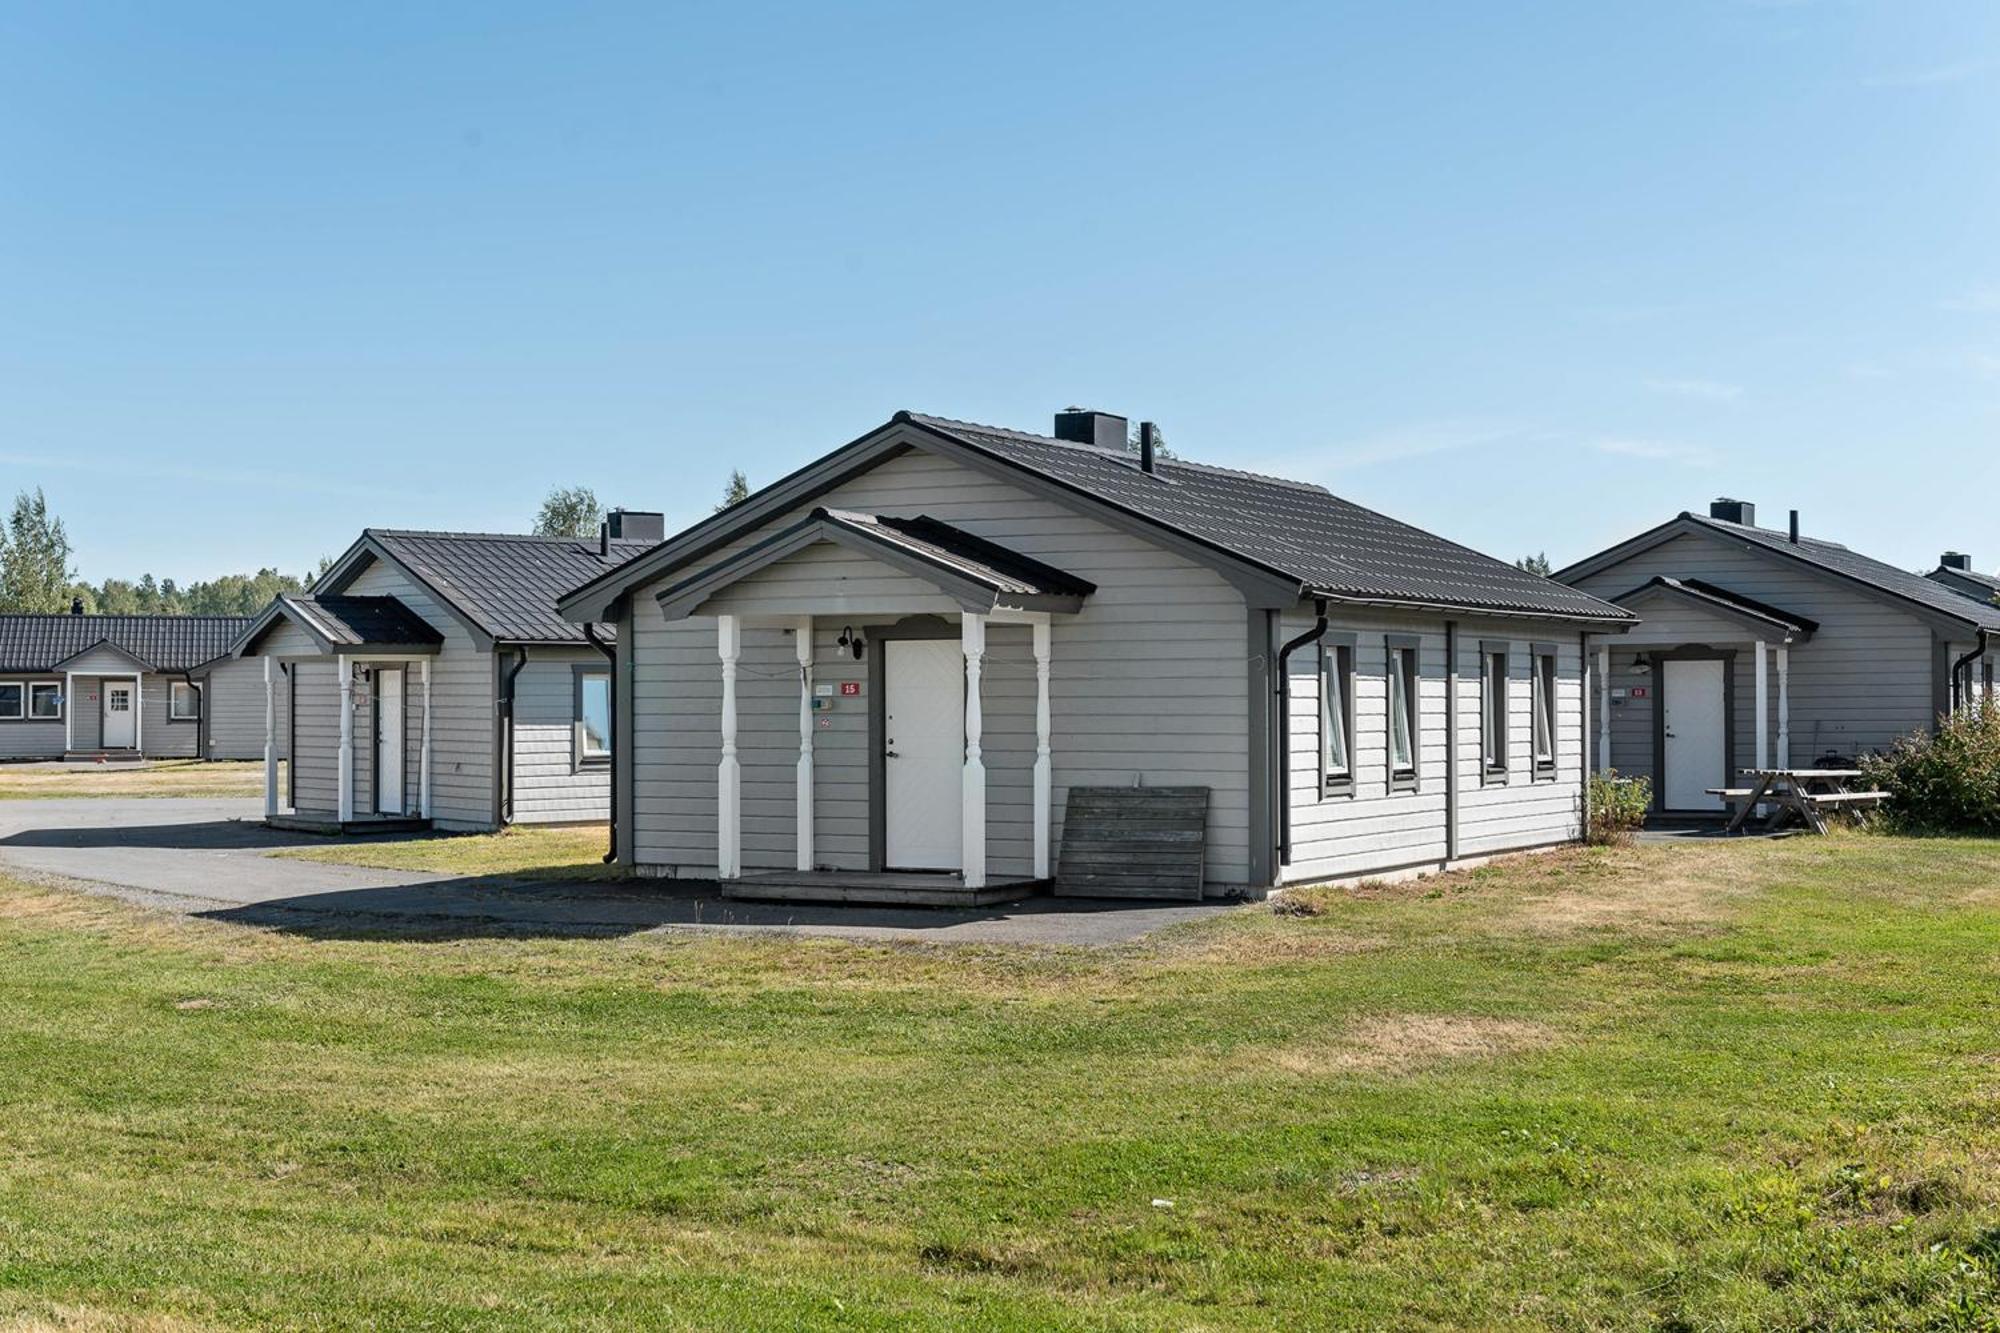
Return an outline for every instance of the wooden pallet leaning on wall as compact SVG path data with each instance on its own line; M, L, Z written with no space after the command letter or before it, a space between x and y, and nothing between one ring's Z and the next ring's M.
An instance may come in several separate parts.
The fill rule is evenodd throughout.
M1202 896L1206 826L1211 790L1205 787L1073 787L1067 792L1064 823L1053 887L1055 895L1077 897L1198 900Z

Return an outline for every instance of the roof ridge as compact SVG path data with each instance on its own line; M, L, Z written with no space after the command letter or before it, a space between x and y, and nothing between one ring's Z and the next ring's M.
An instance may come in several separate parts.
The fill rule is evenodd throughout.
M1022 430L916 412L905 412L912 419L949 430L954 427L984 432L1093 455L1122 463L1143 474L1137 463L1137 455L1126 449L1115 450L1093 444L1066 440ZM1250 479L1274 485L1331 495L1330 489L1321 484L1244 469L1227 467L1177 456L1158 458L1155 468L1180 469Z
M432 538L498 540L556 544L570 543L589 546L596 544L599 539L593 536L549 536L534 534L447 530L405 529L369 527L363 530L374 537ZM650 546L658 543L635 538L612 538L613 544L642 545Z
M253 616L234 613L116 613L90 612L79 614L67 611L57 612L30 612L9 611L0 613L0 619L19 620L98 621L110 620L129 621L134 620L172 622L239 620L253 619Z

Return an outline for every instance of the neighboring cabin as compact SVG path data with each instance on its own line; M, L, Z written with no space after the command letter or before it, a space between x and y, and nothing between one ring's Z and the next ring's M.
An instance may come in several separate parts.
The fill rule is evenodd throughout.
M311 594L280 596L237 637L232 657L269 676L277 746L294 756L286 790L277 790L275 768L267 783L267 817L278 823L331 831L422 821L446 830L488 830L514 823L602 822L609 815L610 754L608 629L568 622L555 612L557 595L649 548L663 533L660 515L615 511L598 540L368 529L316 583Z
M0 760L81 758L198 757L225 759L262 756L262 687L253 672L228 659L229 644L250 621L246 616L84 615L79 608L69 614L0 614ZM255 709L255 732L245 731L245 718Z
M1556 578L1635 611L1644 621L1636 632L1593 646L1600 656L1598 766L1652 778L1659 813L1707 813L1722 808L1707 788L1731 786L1742 769L1852 762L1992 691L1993 665L1988 636L2000 630L2000 607L1952 557L1928 578L1799 531L1796 511L1785 531L1758 527L1753 504L1719 498L1706 516L1687 513L1556 573Z
M566 596L561 610L576 620L617 623L618 854L646 874L720 876L744 894L851 898L925 885L926 901L981 900L1051 876L1071 787L1208 787L1205 872L1209 893L1425 868L1577 838L1586 772L1583 635L1632 624L1624 610L1346 502L1319 487L1128 450L1123 417L1070 410L1050 437L905 413Z

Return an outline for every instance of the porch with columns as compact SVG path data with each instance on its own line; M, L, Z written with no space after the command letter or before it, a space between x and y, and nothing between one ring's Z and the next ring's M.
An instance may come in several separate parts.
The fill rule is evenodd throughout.
M983 613L961 610L956 615L964 688L959 796L959 865L957 871L901 870L882 864L863 869L835 869L822 865L816 849L817 740L815 636L820 622L814 614L746 615L725 612L715 615L715 637L721 681L717 783L717 876L727 896L802 901L965 905L1007 901L1025 895L1052 874L1053 784L1050 695L1053 620L1049 612L998 609ZM790 632L798 685L798 742L794 789L795 850L791 869L747 868L744 862L739 683L745 628L776 628ZM990 869L988 776L985 746L988 628L995 625L1028 626L1035 681L1031 867L1028 876L996 874ZM850 601L832 614L844 623L869 615ZM870 801L882 800L882 791L871 786Z

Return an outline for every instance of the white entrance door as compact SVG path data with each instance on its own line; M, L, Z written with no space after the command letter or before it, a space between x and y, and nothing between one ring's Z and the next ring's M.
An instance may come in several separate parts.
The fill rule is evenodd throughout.
M137 702L137 688L135 682L105 680L101 686L103 704L101 746L105 749L134 747L136 742Z
M1664 781L1661 808L1678 811L1703 811L1723 809L1722 799L1707 794L1706 788L1727 786L1725 662L1718 659L1668 660L1662 663L1661 702L1663 709Z
M885 857L888 869L962 869L961 822L961 777L964 759L964 660L958 640L886 640L880 646L884 653Z
M404 671L400 668L378 668L375 673L376 726L374 782L375 808L378 813L404 814Z

